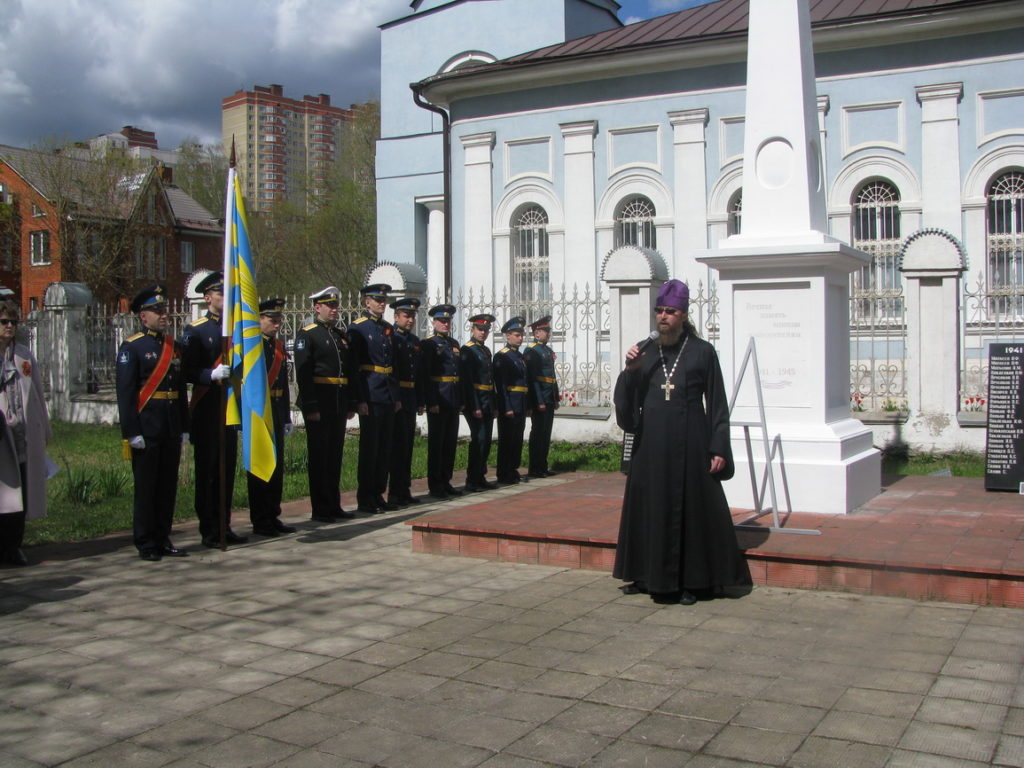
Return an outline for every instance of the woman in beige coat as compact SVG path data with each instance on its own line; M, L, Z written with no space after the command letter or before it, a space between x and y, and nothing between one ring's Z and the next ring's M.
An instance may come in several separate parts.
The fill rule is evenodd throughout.
M44 449L52 436L37 362L28 348L16 342L15 338L19 317L19 308L13 301L0 301L0 562L18 566L27 565L27 560L21 549L26 519L35 519L46 515L46 480L50 463Z

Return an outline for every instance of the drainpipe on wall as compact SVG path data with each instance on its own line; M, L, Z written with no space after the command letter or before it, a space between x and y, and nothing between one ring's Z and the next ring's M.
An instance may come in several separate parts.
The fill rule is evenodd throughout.
M419 84L410 84L415 104L420 107L440 115L442 122L443 146L443 188L444 210L443 216L444 224L444 269L443 282L445 295L443 299L448 300L452 285L451 277L452 273L452 222L451 199L451 152L450 119L448 113L443 109L428 102L421 96Z

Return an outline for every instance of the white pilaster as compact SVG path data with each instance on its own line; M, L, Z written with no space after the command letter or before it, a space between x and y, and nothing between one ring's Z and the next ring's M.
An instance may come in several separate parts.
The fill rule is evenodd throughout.
M960 198L959 128L958 105L963 93L963 83L947 83L916 87L917 99L921 105L922 157L922 223L924 228L941 228L957 238L962 237Z
M595 219L594 140L597 129L596 120L560 124L563 140L564 184L564 273L569 284L594 284L597 273L596 239L594 225Z
M427 245L427 297L431 298L443 296L444 290L444 278L445 204L443 195L416 198L416 203L422 205L426 208L428 217L426 241Z
M481 286L488 290L495 291L492 237L492 175L493 167L492 154L495 142L495 132L485 132L461 137L464 155L464 231L463 278L459 282L465 285Z
M674 111L667 113L673 129L674 186L674 255L671 273L680 279L689 280L705 278L706 269L695 262L694 251L708 248L707 233L707 197L705 152L706 146L705 130L708 123L708 110L704 108L690 110Z

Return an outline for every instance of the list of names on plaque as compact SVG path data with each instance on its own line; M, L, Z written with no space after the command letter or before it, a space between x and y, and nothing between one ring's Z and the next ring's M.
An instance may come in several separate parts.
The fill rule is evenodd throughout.
M990 345L989 358L988 416L986 446L986 490L1011 490L1024 493L1024 344L995 343Z

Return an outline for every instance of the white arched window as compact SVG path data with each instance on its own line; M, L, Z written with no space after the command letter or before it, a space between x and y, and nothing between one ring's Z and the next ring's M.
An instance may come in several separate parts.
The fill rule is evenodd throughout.
M892 183L882 180L875 180L863 185L855 196L852 208L852 223L853 245L871 256L872 262L851 275L851 292L854 297L863 297L862 301L854 302L855 319L867 319L871 317L895 317L902 314L902 299L897 297L902 287L898 259L901 242L900 223L899 192Z
M512 301L523 306L525 312L526 305L539 302L545 302L550 298L549 265L548 215L544 209L538 205L530 204L519 209L512 217L510 236L512 286Z
M656 249L656 233L654 224L655 207L649 198L639 195L635 195L627 198L621 202L615 214L614 247L632 245Z
M742 189L736 192L730 199L727 210L727 233L729 236L741 234L742 208Z
M1007 294L992 299L992 309L997 312L1017 316L1024 314L1024 171L1014 170L1002 174L994 179L987 192L987 280L990 293Z

